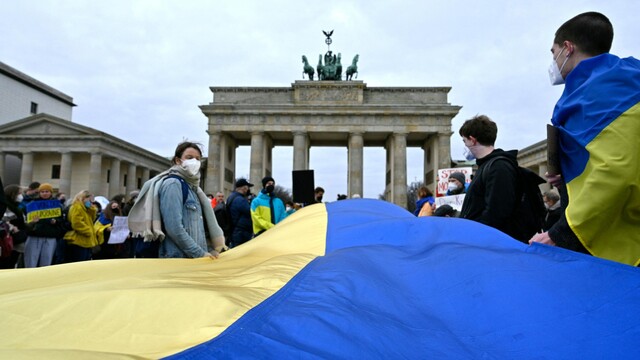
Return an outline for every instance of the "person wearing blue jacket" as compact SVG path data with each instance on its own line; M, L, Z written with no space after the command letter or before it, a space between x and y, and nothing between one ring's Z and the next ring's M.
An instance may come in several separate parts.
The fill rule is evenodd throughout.
M251 207L251 217L253 225L253 229L254 237L273 227L287 216L284 204L280 199L276 197L274 192L275 188L275 181L272 177L268 176L262 179L263 188L257 197L252 200Z

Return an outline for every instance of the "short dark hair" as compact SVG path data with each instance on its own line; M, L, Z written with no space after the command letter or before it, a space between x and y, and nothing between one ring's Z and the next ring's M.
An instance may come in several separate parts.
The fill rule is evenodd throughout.
M324 192L323 193L326 191L321 187L316 187L314 191L314 193Z
M459 134L464 137L468 138L472 136L481 144L487 146L493 146L497 136L497 125L490 118L485 115L477 115L474 117L465 121L459 131Z
M189 148L192 148L198 151L201 157L202 157L202 145L198 143L194 142L185 141L185 142L180 143L176 148L173 159L172 158L172 163L175 164L177 163L176 160L181 158L185 150Z
M599 55L610 51L614 34L612 24L606 16L597 12L587 12L578 15L567 21L559 27L555 34L554 43L561 46L564 41L571 41L584 53L591 56Z

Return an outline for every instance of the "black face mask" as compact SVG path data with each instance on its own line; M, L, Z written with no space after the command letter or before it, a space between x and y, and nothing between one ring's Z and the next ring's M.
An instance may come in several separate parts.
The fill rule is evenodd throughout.
M316 199L316 201L321 202L323 198L323 196L318 196Z
M267 185L265 189L267 193L273 193L275 187L273 186L275 185Z

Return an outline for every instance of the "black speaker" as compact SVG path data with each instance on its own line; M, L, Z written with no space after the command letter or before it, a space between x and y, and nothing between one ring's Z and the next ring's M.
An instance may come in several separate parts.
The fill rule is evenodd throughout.
M298 170L296 171L292 171L293 195L293 201L297 203L310 204L315 203L314 192L315 187L314 184L314 170Z

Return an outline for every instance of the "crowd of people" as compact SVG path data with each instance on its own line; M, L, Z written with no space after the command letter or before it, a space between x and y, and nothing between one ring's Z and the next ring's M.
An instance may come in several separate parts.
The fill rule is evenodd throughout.
M216 258L229 248L241 245L265 232L303 206L289 201L285 203L275 195L275 179L269 176L262 178L262 190L255 196L250 191L254 184L242 178L235 181L235 188L226 201L222 192L207 196L199 186L202 151L201 144L184 141L177 146L169 169L146 182L141 190L132 191L127 197L121 194L115 196L106 204L101 204L95 195L84 189L67 202L65 194L59 193L54 196L52 184L34 182L24 189L14 184L4 187L6 210L2 208L3 222L12 238L13 246L9 253L1 254L0 263L1 268L38 267L78 261L121 258L194 258L205 257ZM117 216L127 217L129 235L124 242L114 243L109 242L114 222ZM319 187L314 190L314 203L322 202L323 188Z
M462 172L450 173L446 195L465 195L459 212L449 205L436 206L433 194L426 186L418 189L415 216L460 217L490 226L525 242L552 245L637 266L640 262L640 174L635 157L640 151L638 143L630 134L640 134L638 103L640 99L640 61L633 58L622 59L609 53L613 38L613 28L608 18L598 12L587 12L568 20L556 31L551 50L553 58L549 72L552 85L566 84L564 92L553 112L552 123L558 130L560 172L545 174L554 188L543 196L547 212L537 234L524 236L514 218L521 203L522 189L516 150L505 151L494 146L498 130L496 123L487 116L478 115L466 121L459 130L469 160L475 160L478 167L470 183ZM57 263L124 257L194 258L203 257L217 258L222 251L245 243L269 230L299 208L299 204L284 202L275 195L275 179L269 176L263 177L261 191L253 197L250 190L254 185L245 179L238 179L226 202L222 192L207 197L199 186L202 150L198 143L183 142L176 148L171 168L146 182L140 191L130 194L125 204L125 195L115 196L104 209L96 200L93 194L86 190L76 194L70 204L65 204L66 194L54 194L51 184L34 182L23 192L17 184L4 187L7 209L3 212L7 229L13 237L14 250L0 259L2 268L46 266ZM116 216L128 216L130 238L123 244L109 244L111 226ZM314 193L315 202L322 202L324 189L318 187ZM338 195L338 200L346 199L346 195Z

